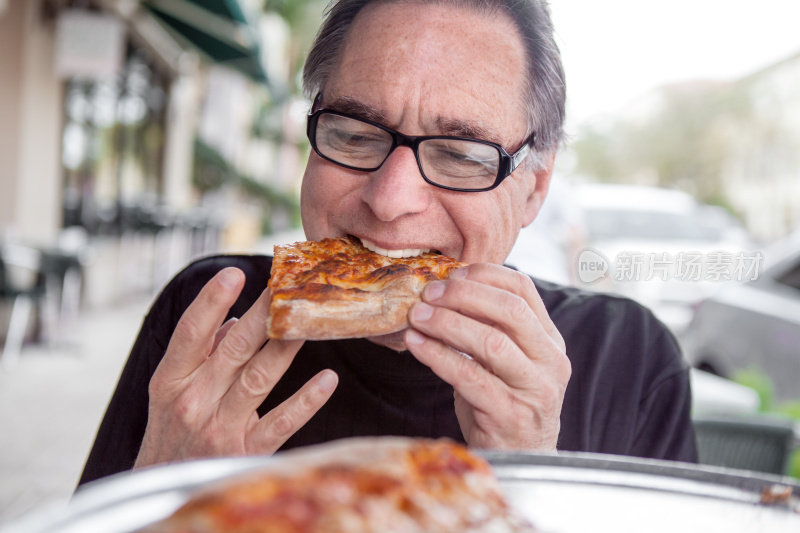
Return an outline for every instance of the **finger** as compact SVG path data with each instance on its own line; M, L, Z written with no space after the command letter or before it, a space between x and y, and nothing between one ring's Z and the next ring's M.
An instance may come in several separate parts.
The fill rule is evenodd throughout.
M221 341L214 352L209 371L214 374L217 381L228 379L250 360L254 353L260 349L267 340L266 321L268 316L269 290L265 290L256 301L232 327Z
M409 314L410 322L416 332L438 340L445 346L451 347L457 351L467 354L478 362L489 371L513 387L522 387L531 381L533 368L530 360L508 335L496 328L449 309L421 303L412 308ZM412 341L416 339L412 334Z
M320 372L293 395L277 407L262 417L248 435L248 451L259 453L271 453L277 450L290 437L308 422L330 398L338 384L338 375L333 371L328 369Z
M229 389L243 368L264 345L267 339L266 322L268 314L269 291L265 290L256 301L228 332L219 344L208 363L198 374L196 381L197 386L202 387L210 397L221 398Z
M213 353L217 348L222 340L230 329L238 320L236 317L232 317L222 325L215 335L214 343L213 343L211 351Z
M238 297L244 284L244 275L241 270L229 266L216 274L203 288L181 317L170 340L168 347L157 371L162 379L183 379L205 362L214 344L216 333L231 307Z
M432 282L423 291L423 300L437 309L446 308L475 319L479 322L493 326L502 331L530 357L538 354L545 358L554 353L553 348L558 352L565 352L562 338L546 313L544 321L539 317L531 306L528 299L503 287L511 285L513 281L503 281L504 274L491 279L475 280L469 278ZM505 339L497 335L484 336L477 334L482 332L466 330L461 333L458 328L452 328L456 338L471 335L473 343L467 350L462 350L474 355L487 354L498 345L505 347ZM420 318L424 318L423 313L414 308L409 317L414 326L447 342L455 339L440 337L432 332L429 326L422 326ZM485 341L486 345L475 346L474 341ZM523 285L522 290L527 290L524 280L519 282ZM553 328L546 327L549 323ZM517 274L509 271L513 276Z
M218 412L221 419L242 422L248 419L261 404L292 363L304 341L289 341L271 340L249 360L247 364L237 372L236 377L226 381L226 391L219 403Z
M464 279L495 287L521 297L534 313L545 332L565 351L563 338L553 322L548 311L531 278L524 273L499 265L487 263L476 263L463 268L457 271L456 279Z
M513 373L533 353L549 353L552 349L552 340L546 333L539 320L524 298L510 292L485 283L464 279L430 283L423 292L423 303L417 304L410 310L409 319L413 327L479 359L496 373L501 374Z
M464 354L454 350L436 339L427 336L413 329L408 329L405 334L404 339L409 350L419 361L427 366L443 380L451 385L473 408L487 413L499 408L499 402L506 397L507 388L499 378L488 371L479 362Z

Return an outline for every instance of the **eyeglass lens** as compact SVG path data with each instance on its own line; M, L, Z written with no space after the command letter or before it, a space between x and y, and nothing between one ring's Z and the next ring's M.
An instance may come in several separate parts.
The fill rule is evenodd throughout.
M418 146L418 159L423 174L429 181L449 187L475 189L490 187L497 179L500 155L495 147L481 142L457 139L424 139ZM353 118L323 112L318 118L316 126L316 145L321 154L340 164L363 170L375 170L383 163L392 148L393 138L390 133L376 126Z

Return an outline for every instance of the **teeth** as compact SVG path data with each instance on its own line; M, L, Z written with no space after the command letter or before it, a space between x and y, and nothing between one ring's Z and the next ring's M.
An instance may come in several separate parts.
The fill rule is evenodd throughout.
M392 258L406 258L419 256L430 251L430 249L400 249L390 250L379 247L374 243L365 239L360 239L364 247L380 255L383 255Z

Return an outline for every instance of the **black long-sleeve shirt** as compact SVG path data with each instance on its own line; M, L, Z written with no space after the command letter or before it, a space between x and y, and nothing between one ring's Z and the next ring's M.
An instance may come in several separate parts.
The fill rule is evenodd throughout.
M688 369L671 334L647 309L625 298L592 293L536 280L535 284L552 319L565 341L573 372L563 402L558 449L618 454L696 462L695 441L690 419L690 395ZM453 408L453 388L407 352L396 352L362 339L306 342L291 366L258 410L262 415L292 395L317 372L328 367L338 372L340 382L332 397L312 419L286 442L283 449L352 436L373 435L399 435L449 438L464 442ZM145 432L148 409L148 383L165 351L178 319L206 282L225 266L236 266L246 273L246 285L228 316L242 316L265 289L271 265L270 256L222 255L196 261L175 277L160 294L146 317L98 431L80 482L86 482L132 468Z

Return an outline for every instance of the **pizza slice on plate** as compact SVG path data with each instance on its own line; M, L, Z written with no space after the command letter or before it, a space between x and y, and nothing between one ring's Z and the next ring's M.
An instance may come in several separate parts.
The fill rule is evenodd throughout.
M418 301L425 285L431 281L447 278L452 271L466 265L451 258L431 252L409 258L391 258L368 250L356 238L338 238L319 241L310 241L275 247L269 287L271 291L270 314L267 325L269 338L318 340L377 336L396 332L408 327L407 315L409 308Z
M325 532L360 533L365 532L388 533L493 533L534 532L533 526L508 505L488 462L472 453L465 447L446 440L436 440L387 437L347 439L279 454L264 468L231 478L194 495L170 517L145 529L146 533L320 533Z

